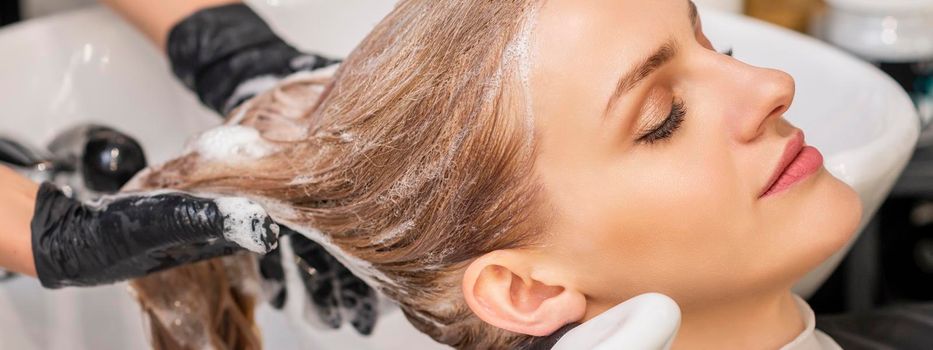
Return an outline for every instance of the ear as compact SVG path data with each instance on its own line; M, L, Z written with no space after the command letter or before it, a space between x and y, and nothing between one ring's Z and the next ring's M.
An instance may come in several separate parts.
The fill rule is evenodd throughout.
M468 305L479 318L492 325L512 332L536 336L548 336L567 324L579 321L584 317L586 310L586 300L583 294L574 289L559 282L559 273L543 270L547 267L533 267L534 260L530 254L514 250L501 250L486 254L472 262L465 271L462 284L464 296Z

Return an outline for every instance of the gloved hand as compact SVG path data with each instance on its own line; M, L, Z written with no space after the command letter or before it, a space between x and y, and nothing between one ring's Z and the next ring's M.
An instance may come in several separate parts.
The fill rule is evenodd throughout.
M369 335L373 331L378 315L378 298L375 290L351 272L319 244L283 226L280 248L260 258L260 273L267 289L272 291L271 305L278 309L293 306L308 313L303 313L304 320L311 324L337 330L347 320L361 335ZM300 284L286 282L295 279L301 280ZM299 289L290 289L286 287L300 285Z
M567 332L554 346L553 350L591 349L600 350L630 349L635 350L648 350L669 349L680 325L681 313L677 304L667 296L655 293L650 293L637 296L607 311Z
M38 191L34 215L31 223L33 252L37 274L43 285L48 288L98 285L124 280L188 263L229 254L243 249L263 254L276 248L280 229L261 206L245 199L232 197L210 199L179 192L155 192L104 197L92 205L70 198L54 185L43 183Z
M278 228L260 206L240 198L207 199L178 192L142 193L103 198L94 204L88 204L87 200L119 190L133 175L147 166L143 150L133 138L111 128L95 125L79 125L59 134L45 150L35 149L9 138L0 138L0 162L43 184L38 191L32 223L33 254L39 280L48 288L96 285L119 281L192 262L230 254L245 249L264 254L277 246ZM62 188L52 185L50 181L59 184Z
M146 160L143 150L137 141L130 136L108 127L90 124L83 124L68 129L58 134L48 147L41 149L19 141L14 138L0 136L0 164L11 168L20 174L38 183L47 181L59 185L69 196L83 200L95 199L105 194L116 192L135 174L146 167ZM0 282L14 278L15 274L0 269Z

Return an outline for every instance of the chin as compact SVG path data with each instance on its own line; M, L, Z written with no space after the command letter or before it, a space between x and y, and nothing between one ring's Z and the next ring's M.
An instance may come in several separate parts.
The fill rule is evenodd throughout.
M832 203L828 203L833 207L831 213L838 226L832 230L838 235L837 247L832 251L834 253L843 247L850 241L857 231L861 223L863 214L863 206L860 198L857 192L851 187L835 177L829 176L833 185L833 196L831 197Z
M862 220L863 207L858 193L850 186L824 171L819 187L815 194L819 202L814 208L819 215L819 222L811 233L815 233L812 249L808 249L812 257L808 271L817 266L849 244L852 240L859 227Z
M850 187L824 170L810 183L808 188L801 188L789 205L794 208L787 212L793 219L784 222L780 231L788 235L778 238L783 241L782 248L782 257L776 260L778 275L783 282L794 282L818 266L844 247L851 241L858 228L862 218L862 205L858 194Z

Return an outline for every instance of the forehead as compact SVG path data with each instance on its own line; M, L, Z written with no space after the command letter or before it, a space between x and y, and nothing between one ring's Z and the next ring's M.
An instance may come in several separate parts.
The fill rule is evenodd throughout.
M583 44L588 43L605 43L608 39L642 38L647 34L660 34L667 33L685 24L689 17L689 0L546 0L538 15L537 32L548 40L558 41L565 45L572 42ZM625 43L630 46L636 46L640 43L649 40L635 40Z
M639 60L649 55L663 43L690 26L688 0L547 0L537 14L531 50L532 71L531 76L535 114L542 110L559 113L561 108L572 108L575 114L592 113L597 114L611 94L618 79ZM586 102L593 102L592 107Z

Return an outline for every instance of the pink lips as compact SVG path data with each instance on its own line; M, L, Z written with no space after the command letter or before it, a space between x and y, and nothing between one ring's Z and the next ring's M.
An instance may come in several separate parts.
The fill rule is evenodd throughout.
M761 198L784 191L818 171L823 166L823 155L814 147L805 145L803 132L798 130L793 136L786 146L783 154L771 178L760 197Z

